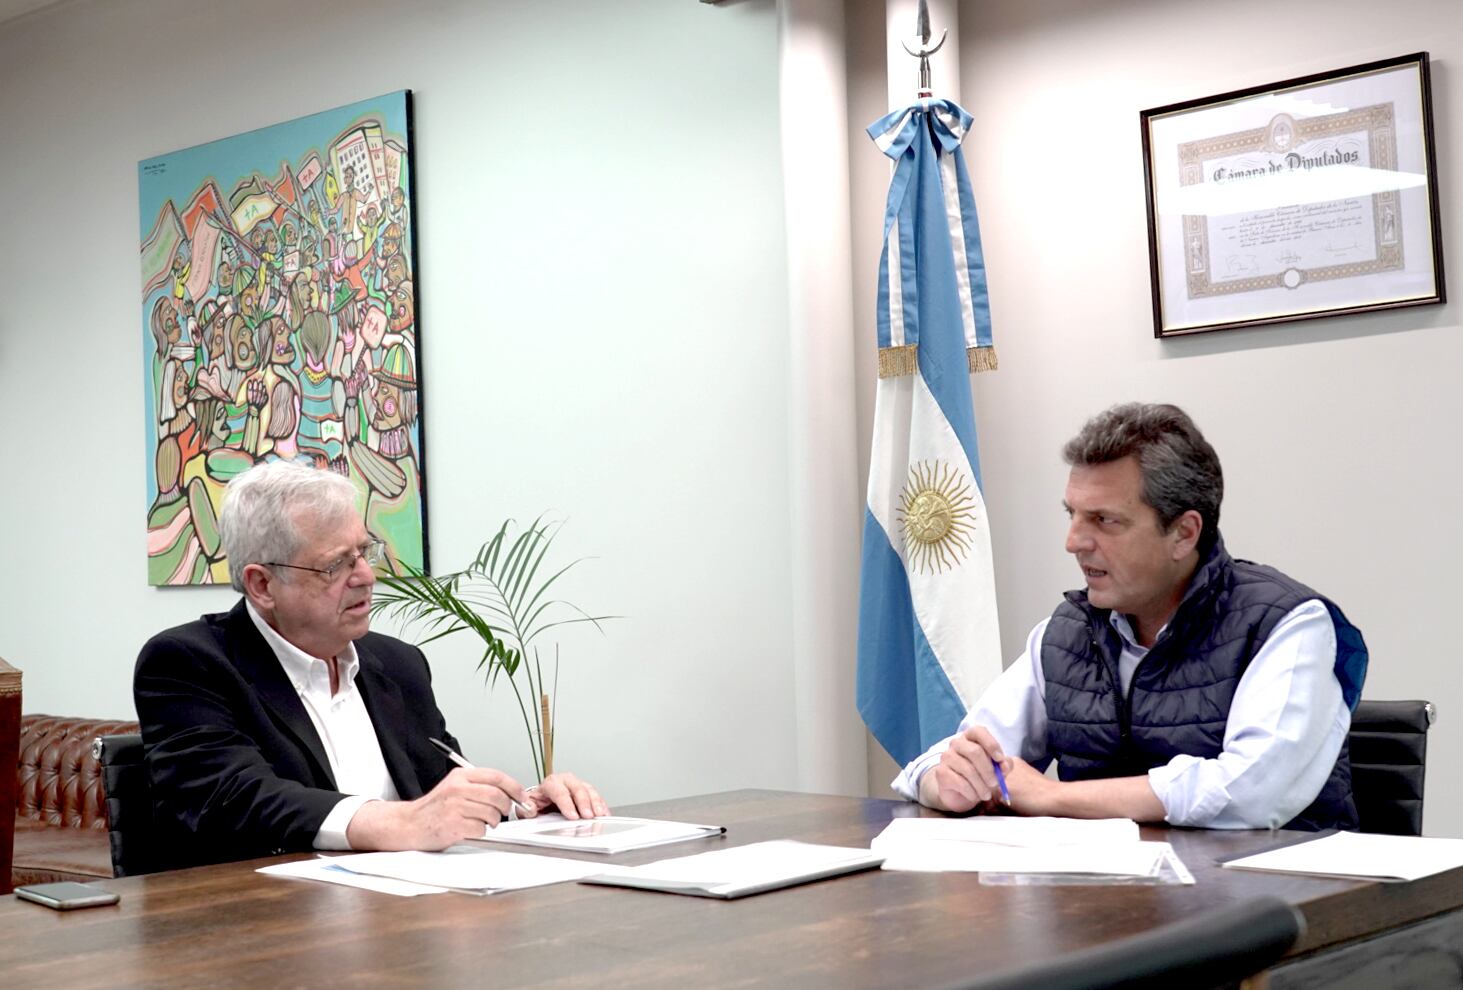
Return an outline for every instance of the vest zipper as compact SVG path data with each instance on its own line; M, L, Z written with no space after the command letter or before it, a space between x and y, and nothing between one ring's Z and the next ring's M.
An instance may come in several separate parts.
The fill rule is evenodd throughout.
M1131 714L1127 700L1122 690L1120 680L1114 667L1108 660L1097 640L1096 636L1090 633L1091 646L1093 653L1100 661L1112 686L1117 702L1116 706L1120 733L1120 748L1124 756L1130 747L1130 724Z
M1124 744L1131 743L1131 727L1132 685L1136 684L1140 670L1148 662L1155 652L1170 636L1170 630L1167 625L1134 667L1129 690L1121 696L1120 717L1120 730ZM1177 616L1177 612L1170 622Z

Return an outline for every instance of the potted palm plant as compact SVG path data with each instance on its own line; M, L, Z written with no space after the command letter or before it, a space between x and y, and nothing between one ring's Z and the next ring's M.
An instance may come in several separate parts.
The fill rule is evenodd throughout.
M405 564L404 574L379 577L371 612L398 619L404 631L414 628L422 634L418 646L465 631L475 635L484 645L478 665L490 689L503 677L510 686L525 725L539 782L553 771L556 704L559 654L557 642L550 670L546 672L539 639L543 634L563 626L590 623L602 631L601 622L615 616L591 615L570 602L549 595L556 582L585 558L576 559L555 570L544 565L561 523L546 522L542 516L513 536L514 520L507 519L464 570L434 577Z

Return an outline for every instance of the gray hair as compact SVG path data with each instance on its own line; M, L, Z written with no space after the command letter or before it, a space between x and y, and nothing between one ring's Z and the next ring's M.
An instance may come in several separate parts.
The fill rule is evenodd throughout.
M1197 510L1203 522L1200 544L1201 552L1211 546L1217 536L1223 489L1222 471L1217 454L1187 414L1172 404L1127 403L1114 406L1091 418L1063 448L1064 460L1071 466L1093 466L1117 461L1129 456L1136 457L1142 473L1142 501L1154 509L1165 531L1186 511Z
M325 314L315 310L309 310L303 313L298 331L299 340L308 357L317 362L323 362L327 357L334 332L329 319Z
M275 318L263 318L254 329L257 366L264 367L269 365L273 350L273 339Z
M269 423L264 432L266 437L273 439L285 439L294 436L298 425L298 418L295 406L296 390L289 380L281 377L274 386L269 399L269 405L271 412Z
M296 525L298 514L305 509L321 519L332 521L356 510L356 490L349 480L331 470L311 468L286 460L257 464L229 482L219 520L220 535L229 563L232 587L243 593L243 568L249 563L290 562L304 541Z

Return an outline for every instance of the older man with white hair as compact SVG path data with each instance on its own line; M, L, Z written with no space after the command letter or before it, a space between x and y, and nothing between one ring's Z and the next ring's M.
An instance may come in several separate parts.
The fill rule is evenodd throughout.
M597 790L568 773L554 774L530 789L497 769L455 767L429 740L436 738L459 750L435 701L427 662L419 648L368 629L374 564L381 560L383 545L366 531L351 483L336 473L279 461L255 466L230 482L219 523L235 589L245 596L230 612L213 614L160 633L145 644L136 664L134 687L160 840L174 868L313 849L440 850L506 818L516 801L529 816L554 807L570 819L609 813Z

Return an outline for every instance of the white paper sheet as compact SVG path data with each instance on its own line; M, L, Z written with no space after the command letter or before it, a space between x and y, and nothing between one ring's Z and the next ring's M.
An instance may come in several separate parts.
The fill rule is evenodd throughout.
M1311 874L1349 878L1392 880L1413 880L1463 866L1463 839L1418 837L1338 832L1328 836L1226 862L1228 868Z
M455 847L447 852L385 852L363 853L337 857L329 861L333 866L353 873L453 889L487 892L520 889L576 880L603 870L603 864L537 855Z
M988 843L930 841L876 847L886 855L883 870L934 872L952 871L1018 873L1049 873L1142 876L1155 876L1169 844L1156 842L1136 842L1040 847L1021 847Z
M313 880L366 889L398 896L413 896L446 892L446 888L382 877L358 875L332 865L332 860L327 858L315 858L259 868L256 872L264 874Z
M1091 820L1045 817L974 816L967 818L942 818L926 817L893 819L873 842L874 848L893 843L934 841L978 842L1021 847L1047 847L1063 845L1106 844L1139 841L1139 826L1132 820L1119 818Z
M980 816L968 818L902 818L893 820L872 842L871 849L886 856L882 869L900 871L948 871L1145 876L1155 876L1169 850L1165 842L1140 842L1138 824L1128 819L1087 820L1041 817Z

